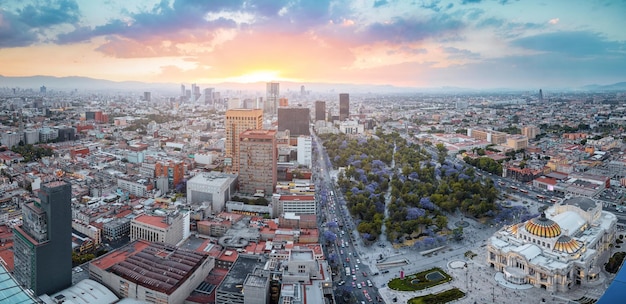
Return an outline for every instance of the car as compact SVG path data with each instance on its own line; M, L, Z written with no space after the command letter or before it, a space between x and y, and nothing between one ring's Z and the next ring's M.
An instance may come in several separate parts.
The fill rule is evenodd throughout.
M346 262L350 262L350 258L346 258Z
M363 286L359 283L356 284L356 285L358 289L361 289L362 287Z
M340 250L340 254L343 255L344 254L343 250Z
M360 264L360 262L361 264L360 259L357 258L356 261L357 264Z
M363 270L362 275L365 277L367 277L367 273L364 271Z
M345 281L341 280L343 281L338 282L338 285L341 286L345 284Z
M359 266L357 265L355 265L355 269L358 270L359 270Z
M356 283L354 282L352 282L352 287L356 287Z
M389 273L389 270L383 270L382 273L384 274Z
M356 281L357 280L356 275L352 275L353 282L354 281Z
M354 276L356 273L355 269L352 269L351 272Z
M367 281L367 285L368 287L372 287L373 286L372 282L368 279Z

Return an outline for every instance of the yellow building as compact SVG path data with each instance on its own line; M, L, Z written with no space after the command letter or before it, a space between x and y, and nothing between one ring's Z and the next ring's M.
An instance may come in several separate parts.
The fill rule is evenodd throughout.
M507 137L507 133L492 130L480 129L467 129L467 136L477 139L481 140L485 140L492 144L496 144L497 145L506 143Z
M226 111L225 126L226 139L225 146L225 158L224 163L226 172L234 173L238 173L240 168L239 161L239 154L240 134L247 130L251 130L262 129L263 119L263 110L259 109L232 109Z
M527 137L523 135L512 135L507 138L507 142L506 145L514 150L517 150L524 149L528 147L528 137Z

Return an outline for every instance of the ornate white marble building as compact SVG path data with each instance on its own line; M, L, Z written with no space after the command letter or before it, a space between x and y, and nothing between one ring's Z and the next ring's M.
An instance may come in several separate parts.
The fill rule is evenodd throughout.
M601 268L609 260L610 246L614 241L617 219L615 215L602 210L602 204L591 199L582 197L573 197L550 207L540 216L521 223L502 228L488 240L487 255L487 264L504 274L507 281L518 284L529 284L552 291L565 291L577 284L584 285L599 279Z

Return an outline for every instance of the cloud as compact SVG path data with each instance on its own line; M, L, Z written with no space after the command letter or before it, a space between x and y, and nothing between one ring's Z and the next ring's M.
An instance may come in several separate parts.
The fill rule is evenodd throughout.
M386 0L375 0L373 6L375 8L381 7L387 5L389 2Z
M72 0L49 0L47 1L41 1L37 3L37 6L30 4L19 10L20 21L29 26L35 28L46 27L55 25L68 23L70 24L78 22L81 15L76 1Z
M473 4L477 4L481 2L481 0L462 0L461 3L461 5Z
M35 32L26 24L20 21L19 16L10 12L6 11L0 9L0 48L17 47L29 45L37 41L38 38Z
M441 9L440 5L439 7L440 0L433 0L433 1L426 3L428 2L422 2L420 6L422 8L431 10L435 12L439 12Z
M407 18L396 18L389 22L380 22L374 23L368 26L365 32L365 36L374 41L388 41L393 43L419 41L432 37L440 37L444 35L458 30L463 27L463 23L447 14L437 14L429 19Z
M557 53L574 57L593 56L598 57L610 54L617 54L619 51L623 59L626 44L622 42L609 41L602 34L585 31L571 31L569 32L556 32L541 34L521 38L511 41L513 45L524 48L544 52Z
M446 54L448 54L448 59L473 59L473 60L481 58L480 54L469 51L471 50L464 49L460 49L453 47L444 47L443 49Z
M559 18L554 18L549 20L549 24L555 25L560 21Z

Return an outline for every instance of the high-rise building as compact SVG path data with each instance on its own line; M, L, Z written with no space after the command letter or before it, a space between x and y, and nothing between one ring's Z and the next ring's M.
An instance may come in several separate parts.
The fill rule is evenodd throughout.
M282 131L289 130L291 137L297 137L301 135L310 135L310 110L307 108L278 108L278 131Z
M41 86L40 89L40 94L46 94L47 88L45 86Z
M185 172L185 166L182 161L174 160L167 160L165 161L160 161L156 162L155 167L154 173L155 177L163 177L167 179L168 189L173 189L183 180Z
M325 121L326 119L326 105L325 101L316 101L315 104L315 121Z
M270 195L274 192L277 180L277 158L276 135L276 130L248 130L240 134L239 156L240 166L239 175L240 191L244 193Z
M186 95L186 89L184 84L181 84L180 88L181 90L181 94L180 92L181 99L185 99L184 98Z
M238 173L239 171L239 135L243 132L250 129L254 130L258 129L262 129L263 121L263 110L259 109L231 109L226 111L225 126L226 139L225 146L225 155L224 164L227 172Z
M342 93L340 94L339 95L339 121L343 121L349 118L349 94L347 93Z
M280 98L279 99L279 107L287 107L289 106L288 99L284 97Z
M540 135L540 130L538 127L534 126L526 126L521 128L521 134L525 136L529 139L535 139L535 138L539 133Z
M305 87L306 86L302 85L301 84L300 93L302 96L306 95L306 92Z
M279 83L275 82L271 82L266 84L266 101L264 109L264 113L265 113L270 116L276 115L276 110L278 106L279 92Z
M147 102L151 101L151 92L144 92L143 99L145 101L149 101Z
M298 137L297 142L297 160L299 165L303 165L307 167L307 168L311 168L312 164L312 140L311 136L305 136L303 135Z
M204 91L204 98L205 96L204 103L207 104L213 104L213 98L214 88L205 88Z
M543 93L541 88L539 91L539 101L543 101Z
M55 181L41 186L39 194L39 201L23 204L22 208L23 218L23 224L14 227L14 261L15 265L14 276L19 283L33 291L35 295L52 294L72 285L72 238L71 185L63 181Z

